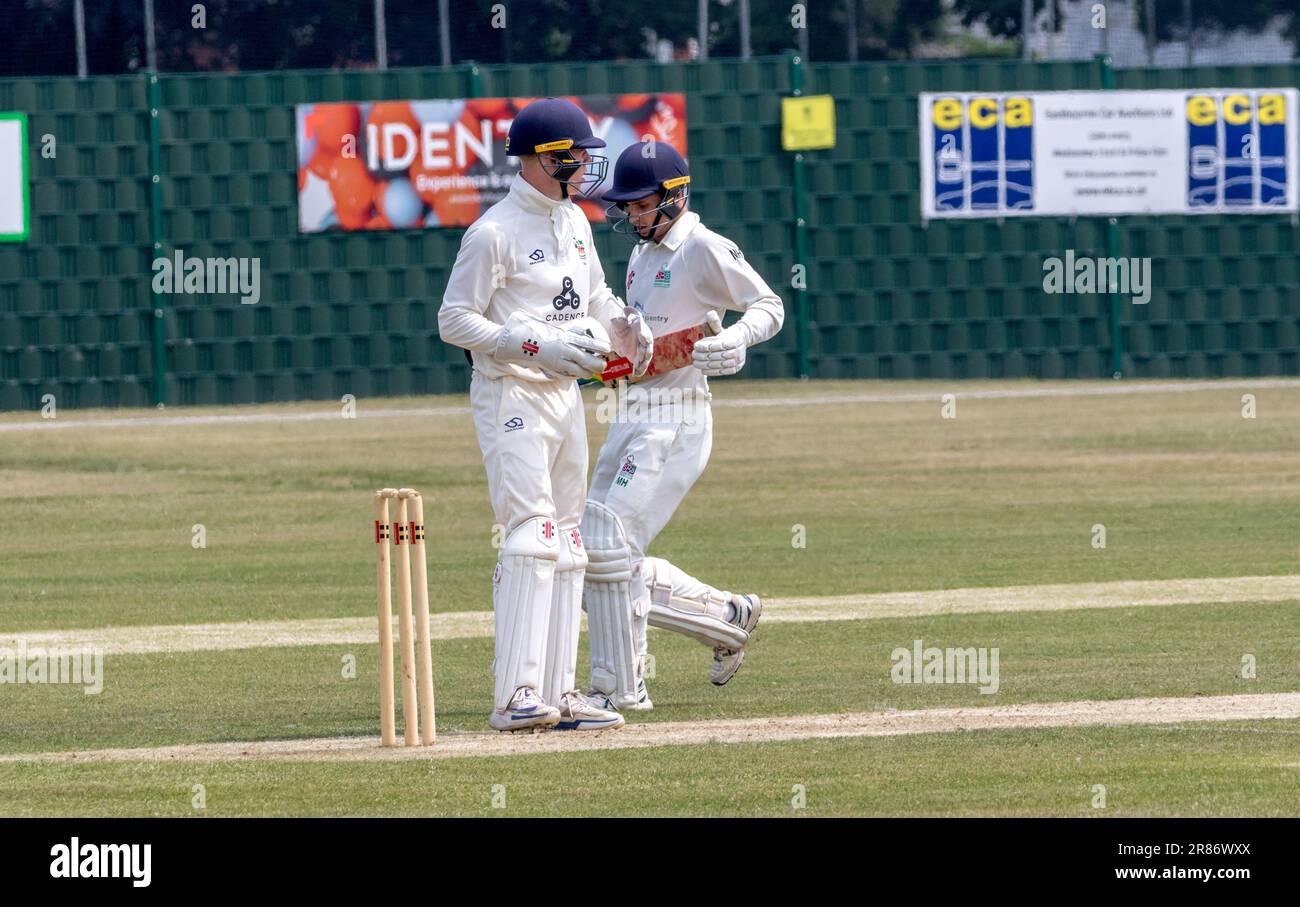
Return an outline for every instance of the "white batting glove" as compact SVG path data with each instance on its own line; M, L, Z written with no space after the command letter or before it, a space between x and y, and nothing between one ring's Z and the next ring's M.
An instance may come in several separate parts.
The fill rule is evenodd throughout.
M693 365L707 376L725 376L737 373L745 365L748 340L748 334L743 325L737 323L710 337L703 337L695 342L693 350ZM720 320L715 313L709 312L709 322L711 326L720 326Z
M611 350L604 340L560 328L531 318L521 312L514 312L508 319L499 336L494 356L497 361L539 368L550 377L586 378L603 370Z
M624 306L623 315L611 318L612 338L614 347L618 354L633 363L633 377L640 377L647 371L653 356L653 336L640 311L631 306Z

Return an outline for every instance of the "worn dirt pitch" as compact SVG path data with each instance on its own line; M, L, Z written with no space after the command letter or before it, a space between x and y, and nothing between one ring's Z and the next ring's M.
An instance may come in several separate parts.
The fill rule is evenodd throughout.
M160 747L2 755L0 763L205 762L240 760L307 761L361 761L516 756L529 754L727 743L752 743L849 737L876 737L998 729L1140 725L1175 725L1183 723L1234 720L1268 720L1300 718L1300 693L1035 703L979 708L953 708L637 724L602 732L548 732L527 735L480 732L445 734L432 746L381 748L376 738L340 738L195 744Z

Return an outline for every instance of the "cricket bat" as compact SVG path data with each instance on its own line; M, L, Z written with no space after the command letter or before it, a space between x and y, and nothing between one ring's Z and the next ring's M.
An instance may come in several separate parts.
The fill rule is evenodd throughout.
M691 365L693 358L693 349L696 341L704 337L715 335L721 331L721 319L715 312L709 312L705 323L653 338L654 350L650 364L645 374L637 378L632 378L633 363L625 357L611 359L599 375L593 375L590 381L606 383L626 378L629 382L638 381Z

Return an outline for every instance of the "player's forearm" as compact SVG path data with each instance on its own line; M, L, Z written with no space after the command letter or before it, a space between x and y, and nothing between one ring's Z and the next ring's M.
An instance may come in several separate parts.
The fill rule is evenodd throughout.
M438 321L440 338L446 342L462 348L487 354L494 354L502 331L502 326L473 310L444 303L439 312Z
M751 304L737 324L743 326L747 335L746 346L753 346L770 339L778 333L783 325L784 315L783 304L779 298L772 297L760 300Z

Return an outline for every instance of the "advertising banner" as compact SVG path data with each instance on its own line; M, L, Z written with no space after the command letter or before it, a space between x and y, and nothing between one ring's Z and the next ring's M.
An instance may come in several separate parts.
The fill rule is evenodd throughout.
M518 159L505 154L505 140L515 115L531 98L480 98L472 99L359 102L297 105L296 111L300 232L311 233L332 230L379 230L467 226L505 195L518 168ZM601 190L611 183L614 160L628 146L647 137L667 142L686 155L685 95L679 94L629 94L569 97L589 115L594 134L606 140L607 148L593 151L610 158L609 175ZM605 206L598 195L578 202L591 220L602 220Z
M1299 205L1297 89L1244 89L921 94L919 101L921 148L921 211L923 218L1143 214L1259 213L1295 212Z

